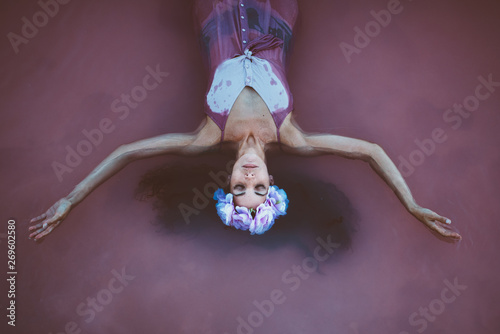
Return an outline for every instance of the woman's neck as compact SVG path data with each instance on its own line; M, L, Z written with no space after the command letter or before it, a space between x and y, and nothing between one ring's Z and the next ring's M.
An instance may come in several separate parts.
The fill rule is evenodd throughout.
M236 159L237 160L243 155L252 153L258 155L266 163L265 148L265 143L261 140L253 135L254 134L250 134L244 138L239 142Z

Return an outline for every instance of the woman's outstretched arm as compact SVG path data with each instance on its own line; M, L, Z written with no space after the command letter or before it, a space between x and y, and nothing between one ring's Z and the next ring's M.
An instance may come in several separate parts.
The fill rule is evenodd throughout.
M106 158L83 180L77 185L71 193L57 202L43 214L33 219L29 222L34 224L29 229L31 233L29 237L35 240L39 240L47 235L55 229L75 206L79 203L101 184L122 169L128 164L133 161L165 154L196 155L215 148L220 139L220 130L214 122L208 118L205 120L195 132L183 134L166 134L120 146Z
M329 134L310 134L304 133L292 119L288 118L283 124L280 131L282 144L285 144L284 150L294 154L309 156L331 154L351 159L359 159L368 162L377 173L392 189L406 209L414 216L428 227L437 232L444 237L458 240L462 237L457 233L445 228L452 222L448 219L428 209L420 207L415 201L407 184L398 169L382 148L376 144L361 140Z

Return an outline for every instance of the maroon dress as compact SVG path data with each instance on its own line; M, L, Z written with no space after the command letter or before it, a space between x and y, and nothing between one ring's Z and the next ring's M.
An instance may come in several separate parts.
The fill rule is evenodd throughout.
M204 62L209 75L209 81L205 101L205 112L221 129L223 138L225 125L231 108L242 89L246 86L252 87L261 96L268 107L277 127L279 141L279 129L284 119L293 109L293 98L287 82L286 72L291 46L293 28L298 14L297 0L195 0L194 14L196 27L199 34Z

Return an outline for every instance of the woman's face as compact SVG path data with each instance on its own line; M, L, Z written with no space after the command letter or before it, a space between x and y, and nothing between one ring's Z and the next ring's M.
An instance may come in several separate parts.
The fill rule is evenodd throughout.
M245 154L237 160L233 168L230 181L230 191L233 195L234 203L238 206L249 208L256 208L265 201L271 182L272 178L268 173L267 167L264 161L258 156L254 154Z

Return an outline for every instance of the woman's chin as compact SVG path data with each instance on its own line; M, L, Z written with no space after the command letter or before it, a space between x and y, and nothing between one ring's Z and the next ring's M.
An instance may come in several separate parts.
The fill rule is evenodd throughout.
M253 153L248 153L240 157L236 163L242 166L245 165L253 165L260 166L265 163L264 162L257 154Z

